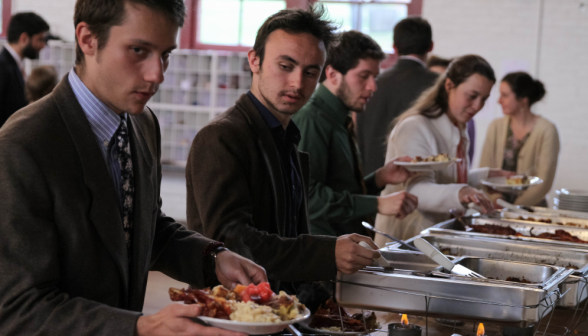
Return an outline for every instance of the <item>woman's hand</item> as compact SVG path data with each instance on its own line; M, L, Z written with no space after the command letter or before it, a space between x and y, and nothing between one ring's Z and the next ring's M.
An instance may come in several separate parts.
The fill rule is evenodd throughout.
M488 199L484 193L476 189L469 186L464 186L459 192L459 196L460 202L467 204L474 202L473 203L482 207L485 213L492 212L495 210L493 206L491 201Z
M518 173L499 169L490 169L488 176L489 178L496 177L502 177L502 176L506 177L510 177L515 175Z

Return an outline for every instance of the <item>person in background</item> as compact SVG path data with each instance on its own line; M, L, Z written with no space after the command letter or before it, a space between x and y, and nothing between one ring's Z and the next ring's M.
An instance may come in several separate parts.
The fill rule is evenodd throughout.
M428 53L433 49L432 32L431 27L427 21L419 17L409 17L398 22L394 28L393 47L399 58L393 68L379 76L376 82L378 89L367 104L365 113L357 114L357 134L359 150L361 154L364 171L371 172L376 170L383 166L386 153L386 138L389 133L388 127L395 118L408 109L421 93L432 85L437 77L435 73L427 69L425 63Z
M340 35L338 45L331 49L321 79L321 83L309 101L292 119L300 129L301 135L299 149L310 154L309 214L311 234L338 236L353 233L365 234L366 230L361 222L373 217L378 213L402 218L414 210L417 204L417 198L403 191L383 197L376 197L385 185L404 182L410 175L406 170L391 161L387 165L364 177L361 166L350 112L362 113L368 100L376 89L375 79L378 75L380 62L385 58L385 54L373 39L359 31L348 31Z
M452 60L453 59L445 59L435 55L430 55L427 59L426 64L427 68L431 71L436 73L440 75L445 72L447 68Z
M440 75L445 72L450 63L453 59L446 59L439 57L435 55L430 55L427 61L427 68L432 71ZM469 120L466 126L467 131L470 141L469 149L468 150L469 166L471 167L474 158L476 138L475 137L475 123L473 118Z
M40 66L33 69L25 84L25 95L29 103L32 103L51 93L57 84L58 79L56 70L54 66L47 65L43 66Z
M251 90L239 98L235 105L219 116L198 132L191 146L186 169L187 189L187 215L188 227L210 238L224 242L229 248L265 267L273 290L284 290L291 294L299 294L299 285L292 282L323 281L334 280L338 271L350 274L372 263L372 258L379 256L378 252L362 247L358 243L365 240L374 249L378 248L370 238L355 234L338 237L309 235L308 205L309 154L298 151L300 132L291 118L308 100L317 86L329 49L335 39L335 26L324 17L324 6L318 5L307 10L295 9L282 10L268 18L258 31L253 48L248 54L249 65L253 74ZM306 298L300 297L301 301L307 303Z
M12 115L0 131L0 329L2 335L195 335L245 336L243 334L200 325L189 319L202 314L199 305L170 304L151 316L142 314L149 270L160 271L177 280L201 288L221 282L226 287L267 281L263 268L227 249L222 244L187 229L163 213L160 195L161 167L161 138L158 121L153 112L145 106L163 81L171 51L176 48L177 34L185 16L184 0L78 0L75 6L76 64L49 96L29 105Z
M480 165L482 167L499 168L521 174L540 177L544 182L539 185L530 187L519 195L494 194L491 198L502 198L517 205L538 206L546 206L545 196L551 188L553 183L557 166L560 146L558 131L556 126L546 119L532 112L531 108L534 104L542 99L546 92L543 83L524 72L514 72L506 75L501 81L499 102L505 116L495 120L490 124L484 145Z
M422 172L401 185L388 185L381 195L387 195L404 189L419 198L418 210L403 219L381 215L376 217L376 228L401 239L406 239L416 235L424 229L449 218L449 209L465 210L470 202L482 207L484 212L493 211L492 203L477 187L482 178L507 175L508 173L498 169L481 168L468 171L468 159L466 154L469 143L465 125L483 107L495 81L494 71L485 59L476 55L467 55L453 60L446 72L442 74L433 87L423 93L411 108L399 117L389 137L386 160L389 161L398 156L425 157L445 153L452 159L459 158L461 162L456 163L443 170ZM376 243L382 245L387 241L381 237L377 237Z
M40 50L44 48L46 44L46 37L50 28L46 21L35 13L28 12L13 15L8 25L7 34L7 43L0 54L0 128L13 113L27 105L27 100L25 96L25 86L26 76L24 64L24 58L34 59L38 59Z

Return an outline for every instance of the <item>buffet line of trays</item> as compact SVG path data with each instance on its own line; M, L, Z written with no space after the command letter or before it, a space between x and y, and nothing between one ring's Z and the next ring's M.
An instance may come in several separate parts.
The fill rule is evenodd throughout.
M497 219L479 216L448 220L423 231L420 235L405 241L412 246L416 238L423 238L455 262L489 278L481 279L450 274L422 253L409 250L399 244L392 243L379 250L394 268L369 267L353 275L338 274L335 288L335 297L337 302L344 307L404 313L423 316L436 316L514 324L524 327L536 324L557 306L577 310L588 296L588 219L571 217L551 212L535 213L508 211L501 211Z

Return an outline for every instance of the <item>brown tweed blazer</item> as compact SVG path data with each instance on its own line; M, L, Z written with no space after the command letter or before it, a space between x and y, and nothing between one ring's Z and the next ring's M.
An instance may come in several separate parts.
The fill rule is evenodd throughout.
M66 76L50 95L14 114L0 131L0 335L133 335L137 319L143 306L148 270L159 270L181 281L203 287L203 251L210 240L197 233L189 231L161 212L160 185L160 135L158 123L152 112L147 108L143 114L130 117L129 129L134 167L135 182L133 243L132 258L129 266L120 213L112 181L90 125L70 86Z
M219 116L197 134L190 150L186 172L188 193L187 198L188 227L210 238L224 242L228 248L252 260L265 268L273 286L279 281L317 281L334 279L336 274L335 253L336 238L324 236L310 236L309 229L307 201L309 173L308 154L297 151L297 163L303 176L305 187L303 205L298 217L297 238L284 238L286 193L277 149L269 128L248 96L244 94L237 101L235 105Z

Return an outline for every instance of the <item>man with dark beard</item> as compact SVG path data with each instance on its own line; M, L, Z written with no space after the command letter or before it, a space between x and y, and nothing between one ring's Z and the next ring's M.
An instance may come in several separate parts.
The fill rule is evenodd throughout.
M312 234L339 236L353 233L366 234L360 222L378 214L395 215L402 218L412 212L417 206L417 197L403 191L383 197L375 196L388 184L398 184L411 176L404 168L395 165L394 161L405 161L411 158L399 158L365 176L362 172L359 153L357 146L351 112L361 113L376 88L375 79L379 73L379 66L385 55L377 43L367 35L356 31L341 33L339 44L330 51L321 80L321 84L309 101L293 118L301 133L300 150L308 152L311 158L309 205L309 209Z
M28 103L25 97L24 85L26 77L24 65L24 58L35 59L39 57L40 50L44 48L46 44L46 37L49 30L49 25L39 15L32 13L17 13L11 19L7 31L8 44L4 48L0 54L0 128L12 114L23 107Z

